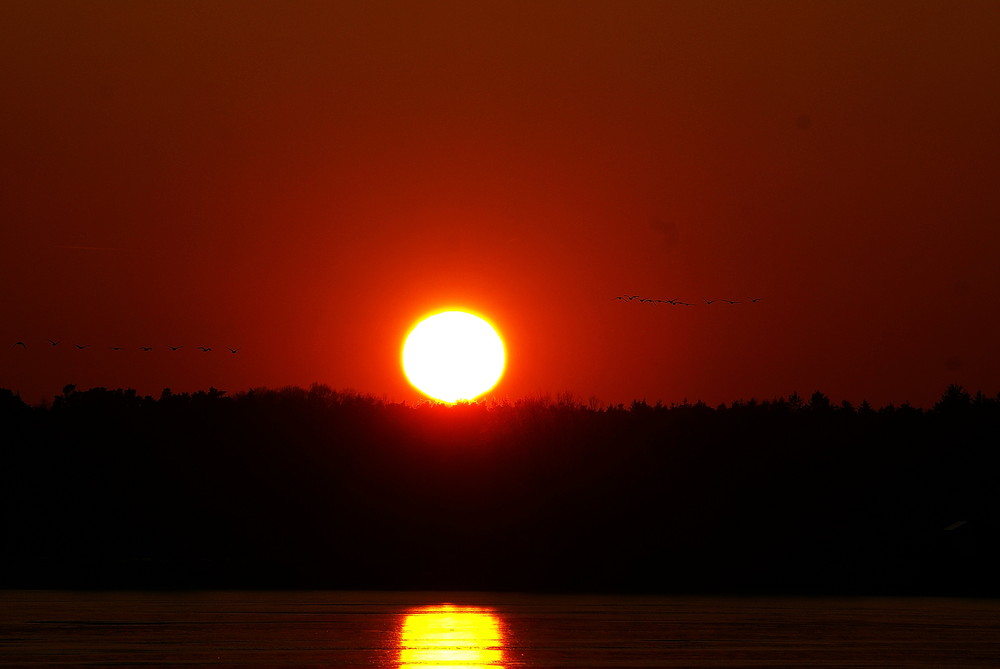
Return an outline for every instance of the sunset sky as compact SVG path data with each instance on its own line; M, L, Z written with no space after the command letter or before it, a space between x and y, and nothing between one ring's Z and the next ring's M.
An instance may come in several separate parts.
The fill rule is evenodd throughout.
M720 402L822 391L835 400L932 404L950 382L996 395L1000 380L1000 2L292 2L8 2L0 3L0 280L0 384L35 403L66 385L132 387L143 393L323 384L401 400L419 399L399 369L402 338L419 317L444 308L467 308L488 316L506 340L509 366L494 395L512 398L571 393L581 401ZM692 307L614 301L624 293L692 301Z

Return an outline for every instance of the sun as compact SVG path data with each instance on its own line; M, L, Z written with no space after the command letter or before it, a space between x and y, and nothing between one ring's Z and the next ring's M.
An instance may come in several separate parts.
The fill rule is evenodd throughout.
M402 366L408 381L425 395L445 403L453 403L463 400L471 400L493 388L502 376L505 365L505 348L502 340L492 325L481 317L462 311L443 311L424 318L406 335L402 352Z

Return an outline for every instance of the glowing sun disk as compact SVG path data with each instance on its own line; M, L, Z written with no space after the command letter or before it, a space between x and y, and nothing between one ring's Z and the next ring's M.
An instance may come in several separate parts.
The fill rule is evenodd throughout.
M462 400L471 400L492 388L499 380L504 371L505 353L503 342L493 327L484 319L464 311L444 311L425 318L410 331L405 340L402 356L403 369L409 382L424 394L443 402L452 403Z

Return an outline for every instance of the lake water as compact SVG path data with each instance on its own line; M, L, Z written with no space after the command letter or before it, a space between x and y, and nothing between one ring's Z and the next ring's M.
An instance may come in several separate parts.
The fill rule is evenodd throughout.
M150 592L133 593L0 591L0 665L5 667L74 666L297 667L385 667L390 668L475 667L1000 667L1000 602L991 600L866 598L729 598L386 592Z

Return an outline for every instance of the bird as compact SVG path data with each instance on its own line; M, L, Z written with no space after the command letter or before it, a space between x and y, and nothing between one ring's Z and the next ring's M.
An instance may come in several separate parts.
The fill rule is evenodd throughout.
M112 346L111 349L112 350L117 351L122 350L123 347Z
M179 346L175 346L167 345L167 347L174 351L175 351L183 347L183 345Z
M618 296L614 298L610 298L613 300L630 301L632 299L627 296Z
M75 347L80 350L82 350L90 346L91 345L85 345L75 344Z
M26 344L22 341L18 341L13 344L12 347L20 346L24 348L27 348Z
M47 339L47 340L53 347L58 345L59 344L61 340L59 341L54 340L50 339Z
M752 303L755 303L759 301L764 298L751 298L753 297L749 298Z
M709 300L705 298L703 298L707 305L711 305L712 304L716 301L718 301L718 299L713 300Z
M678 300L674 302L676 303L675 304L683 306L696 306L692 303L689 303Z
M152 350L152 347L145 346L141 346L140 349L147 352Z
M227 347L227 348L231 353L235 354L241 349L239 348L233 348Z
M208 352L212 350L212 349L213 348L209 347L200 346L196 348L198 348L204 352Z
M720 300L726 302L731 305L737 304L739 304L742 302L726 299L724 298Z

